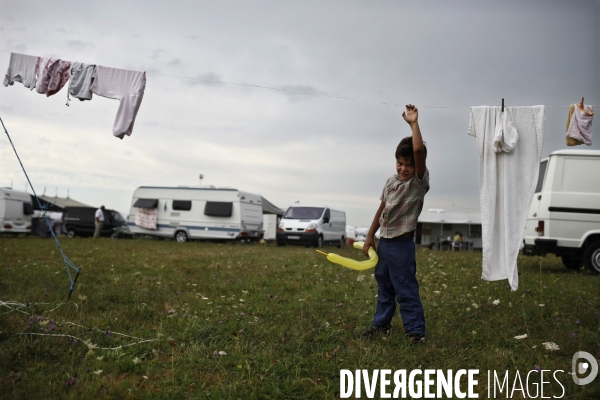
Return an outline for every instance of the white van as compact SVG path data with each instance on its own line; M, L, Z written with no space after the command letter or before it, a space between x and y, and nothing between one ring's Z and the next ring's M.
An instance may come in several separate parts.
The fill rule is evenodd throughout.
M0 188L0 234L18 234L22 233L29 234L31 231L31 218L33 214L31 195L26 192L14 190L10 188Z
M239 240L246 242L259 241L263 235L263 216L262 199L260 195L229 188L201 187L163 187L143 186L137 188L134 192L127 222L130 233L137 235L147 235L174 238L179 242L184 242L190 239L210 239ZM136 224L136 215L141 212L153 215L155 219L155 229L140 226Z
M523 254L528 255L544 255L551 253L562 257L563 264L570 269L579 269L582 263L589 269L595 272L600 272L600 150L561 150L552 153L541 161L537 185L525 228Z
M345 245L346 233L346 217L345 212L331 209L325 206L298 206L290 206L286 211L278 226L276 237L276 243L280 246L288 244L307 245L312 245L320 248L326 243L335 244L340 248Z

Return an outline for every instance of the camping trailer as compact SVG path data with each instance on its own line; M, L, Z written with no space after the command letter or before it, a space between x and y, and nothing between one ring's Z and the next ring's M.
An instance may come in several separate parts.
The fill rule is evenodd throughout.
M26 192L14 190L10 188L0 188L0 234L17 234L22 233L29 234L31 231L31 219L33 212L33 208L30 194Z
M240 240L245 242L258 241L263 237L263 200L260 195L231 188L201 187L188 187L184 186L170 187L142 186L134 191L130 210L127 220L130 233L137 235L146 235L173 238L182 243L190 239L207 239Z

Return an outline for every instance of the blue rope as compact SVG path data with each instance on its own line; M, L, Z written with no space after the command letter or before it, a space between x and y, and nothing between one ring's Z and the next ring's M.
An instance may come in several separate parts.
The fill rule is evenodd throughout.
M9 134L1 118L0 117L0 122L6 134L18 160L20 164L34 195L39 207L42 212L42 219L46 220L50 231L55 241L56 246L59 250L62 256L65 266L67 272L71 283L69 297L69 299L72 292L75 288L76 281L81 269L79 268L67 258L62 249L48 218L46 218L46 214L48 207L48 203L42 204L39 199L31 182ZM73 279L70 272L69 267L74 269L77 273L75 279Z

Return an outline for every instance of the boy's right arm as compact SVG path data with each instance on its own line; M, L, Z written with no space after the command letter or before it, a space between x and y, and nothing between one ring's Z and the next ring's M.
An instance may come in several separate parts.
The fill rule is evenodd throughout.
M367 237L363 246L363 253L368 257L368 251L371 247L376 251L376 244L375 246L374 236L377 230L379 229L380 225L379 221L385 205L382 201L376 213L370 228L368 232Z

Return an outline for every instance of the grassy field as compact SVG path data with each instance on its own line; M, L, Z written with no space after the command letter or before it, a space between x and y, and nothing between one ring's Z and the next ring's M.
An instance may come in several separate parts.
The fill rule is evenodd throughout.
M418 249L418 274L427 323L427 344L411 345L404 337L400 317L395 317L391 334L367 339L356 336L371 324L376 302L377 287L371 271L359 272L331 264L312 248L148 240L60 239L67 256L83 270L69 304L65 302L70 284L60 254L51 240L32 238L0 238L0 339L0 397L45 399L148 398L300 398L304 399L339 398L341 369L479 369L479 398L487 398L487 370L510 371L511 387L515 371L520 371L524 383L528 370L565 370L559 376L567 399L600 399L600 377L587 386L576 386L571 379L571 357L580 349L600 357L600 276L568 271L555 257L539 258L519 258L520 290L511 293L506 281L486 282L481 280L481 252L450 253ZM560 396L562 389L551 377L546 377L545 396ZM364 257L354 248L324 250L355 258ZM557 343L559 350L548 350L543 343ZM524 340L513 337L528 334Z

